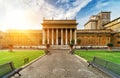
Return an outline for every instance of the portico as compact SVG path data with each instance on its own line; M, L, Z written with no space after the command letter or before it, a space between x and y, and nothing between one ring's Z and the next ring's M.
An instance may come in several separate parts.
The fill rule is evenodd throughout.
M48 44L53 45L66 45L70 44L71 39L72 40L75 40L75 45L76 43L76 29L77 25L76 20L43 20L42 27L43 25L43 35L42 33L43 37L43 42L42 40L43 44L44 45L47 41Z

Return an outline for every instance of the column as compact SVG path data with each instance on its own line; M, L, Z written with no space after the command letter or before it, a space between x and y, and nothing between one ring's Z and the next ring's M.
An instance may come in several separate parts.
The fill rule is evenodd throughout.
M76 36L77 32L76 34L76 28L74 31L74 36L75 44L76 46Z
M72 29L70 29L70 42L71 44L72 36Z
M63 45L63 29L61 29L61 45Z
M56 29L56 45L58 45L58 29Z
M43 29L42 36L43 40L42 43L44 46L45 42L45 30Z
M52 45L54 45L54 29L52 29Z
M68 45L68 40L67 29L66 30L66 45Z
M49 29L47 29L47 42L49 45Z

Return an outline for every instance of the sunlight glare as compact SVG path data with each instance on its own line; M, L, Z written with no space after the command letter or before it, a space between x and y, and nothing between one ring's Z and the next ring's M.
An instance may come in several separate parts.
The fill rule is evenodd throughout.
M33 15L28 15L30 14L29 11L21 11L15 10L17 11L11 11L10 13L6 14L6 16L3 24L4 28L4 30L11 29L20 29L24 30L29 29L34 29L34 25L35 26L39 27L39 25L40 24L36 23L33 22L37 20L31 19L33 18L29 17ZM34 17L35 16L33 16L33 17Z
M0 27L0 31L5 32L7 31L6 27Z

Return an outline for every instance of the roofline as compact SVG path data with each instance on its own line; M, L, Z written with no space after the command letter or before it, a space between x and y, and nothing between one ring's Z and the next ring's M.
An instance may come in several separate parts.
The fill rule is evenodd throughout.
M63 24L59 23L55 23L57 24L53 23L42 23L42 25L64 25L62 24L66 25L70 24L68 25L78 25L78 23L74 23L76 24L72 23L66 23L68 24L64 23Z
M56 20L52 19L51 20L49 19L43 19L43 21L76 21L76 19L64 19L58 20L60 19L54 19Z
M102 11L99 13L97 14L104 13L112 13L109 11Z
M89 23L90 22L97 22L97 20L89 20L88 22L84 24L84 28L85 26L85 25Z
M117 20L120 19L120 17L117 18L105 24L104 25L104 26L108 24Z
M94 31L99 30L101 30L99 31L103 30L107 31L105 30L111 30L112 32L112 29L79 29L76 31L82 31L80 30L86 31L86 30L90 31L88 30L92 31L96 30Z

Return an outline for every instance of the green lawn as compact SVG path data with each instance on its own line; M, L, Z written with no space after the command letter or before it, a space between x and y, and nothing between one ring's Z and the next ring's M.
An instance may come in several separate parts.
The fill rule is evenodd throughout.
M30 61L31 61L38 57L42 55L44 55L44 51L42 50L15 50L12 52L7 51L9 50L0 50L0 64L3 64L8 62L13 61L15 67L17 68L23 65L24 65L24 58L28 57Z
M117 52L113 51L109 52L110 51L88 51L90 50L86 51L84 51L78 50L74 53L84 58L89 61L92 60L92 59L94 56L99 57L104 59L115 63L120 64L120 51L115 51Z

